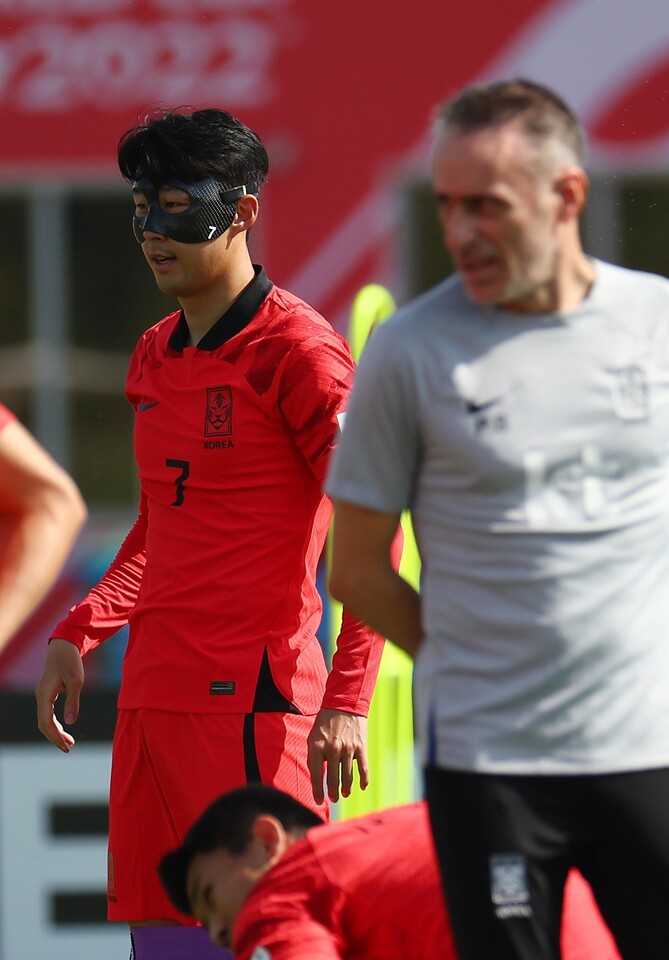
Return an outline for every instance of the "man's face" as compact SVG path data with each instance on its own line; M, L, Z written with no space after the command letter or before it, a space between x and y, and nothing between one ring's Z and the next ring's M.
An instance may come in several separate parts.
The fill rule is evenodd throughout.
M480 304L493 305L523 312L541 312L551 309L558 256L558 216L561 198L553 178L539 169L535 147L517 124L510 123L500 127L465 133L454 130L441 131L435 145L432 162L433 180L445 245L471 299Z
M233 924L247 896L271 864L268 856L260 844L252 843L241 855L233 855L223 848L195 856L189 865L187 877L188 896L193 914L209 932L213 942L220 946L230 946Z
M226 273L229 255L228 231L215 239L198 243L186 243L173 240L163 234L145 229L142 250L161 291L179 298L187 298L210 292ZM163 186L158 189L158 197L161 207L166 213L178 215L187 211L191 204L191 197L182 189L170 186ZM147 196L139 189L134 189L135 217L144 218L148 211Z

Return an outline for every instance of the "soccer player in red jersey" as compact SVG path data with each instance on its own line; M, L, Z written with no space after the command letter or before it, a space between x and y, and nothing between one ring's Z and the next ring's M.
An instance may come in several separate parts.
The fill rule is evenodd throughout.
M450 924L443 906L439 873L424 802L386 809L355 819L319 826L317 817L293 798L271 787L254 786L237 789L215 800L189 830L181 846L164 857L159 869L164 886L178 909L196 914L218 945L232 944L236 960L365 960L370 957L391 960L456 959ZM561 939L564 960L621 960L581 875L572 873L566 887Z
M126 392L135 412L135 453L140 479L140 514L104 578L53 631L38 692L38 723L46 738L66 753L75 741L53 714L56 697L65 693L64 723L76 721L83 678L82 656L129 621L130 631L119 697L110 793L109 919L131 922L136 959L180 957L204 949L191 919L176 914L158 880L155 865L211 800L225 790L251 781L276 784L325 816L324 778L330 799L349 794L355 760L363 787L367 784L366 717L383 645L377 635L345 616L329 676L316 632L323 609L315 578L332 511L321 487L351 386L353 363L346 341L310 306L274 284L249 255L248 237L259 213L258 194L268 172L267 153L256 134L223 110L168 111L127 132L119 143L119 168L134 192L134 232L160 289L177 298L180 307L141 336L130 362ZM165 934L137 930L173 926L165 943Z
M75 483L23 426L16 419L12 412L0 404L0 652L4 649L18 629L34 609L57 577L86 518L86 509Z

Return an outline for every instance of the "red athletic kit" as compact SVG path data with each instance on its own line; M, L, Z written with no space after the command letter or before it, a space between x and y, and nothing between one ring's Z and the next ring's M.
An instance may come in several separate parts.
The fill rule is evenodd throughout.
M244 714L243 735L236 758L221 756L211 790L199 797L199 811L221 791L261 777L305 801L310 790L306 760L306 734L311 722L305 721L303 770L282 776L279 764L268 756L263 772L263 744L253 745L258 730L253 718L266 713L313 717L322 706L367 715L382 649L378 636L345 616L330 677L316 633L323 610L315 578L331 515L331 505L322 492L322 483L352 382L353 364L347 344L309 305L271 283L260 266L253 281L195 348L180 310L170 315L142 335L130 362L126 394L135 411L135 455L139 471L141 496L139 517L103 579L51 634L74 642L84 654L129 622L130 634L119 698L120 711L148 710L199 715ZM110 847L114 846L114 778L128 777L117 758L124 745L116 738L112 779ZM185 756L182 777L187 780L191 757ZM116 887L120 898L121 870L116 862ZM166 849L182 837L165 838Z
M234 927L234 951L236 960L366 960L371 957L386 960L423 960L428 957L457 960L448 920L442 905L440 880L425 803L417 803L310 830L255 886L243 906ZM568 879L563 919L562 946L564 960L621 960L592 899L589 888L576 873Z
M2 430L7 424L15 419L14 414L4 406L5 405L0 404L0 430Z
M52 633L73 642L85 653L129 621L132 627L118 706L204 713L242 713L270 709L315 714L321 706L367 713L381 647L370 632L353 623L343 630L324 702L326 667L316 635L322 605L316 586L316 571L331 515L331 506L322 493L322 481L352 380L353 366L346 342L312 309L292 295L272 286L262 271L197 347L186 346L185 322L177 311L146 332L132 355L126 393L136 412L135 451L141 486L141 513L104 579Z

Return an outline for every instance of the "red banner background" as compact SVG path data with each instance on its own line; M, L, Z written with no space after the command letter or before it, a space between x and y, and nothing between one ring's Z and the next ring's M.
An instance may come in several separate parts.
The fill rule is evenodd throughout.
M317 0L67 0L0 0L0 101L4 126L0 145L0 177L13 182L53 177L67 179L116 178L115 150L119 135L152 108L161 105L221 106L238 115L264 137L272 160L271 180L264 193L263 257L275 281L293 288L331 316L341 311L357 286L383 272L383 239L401 229L390 198L407 169L425 169L427 156L425 134L435 103L474 78L529 65L578 98L592 86L585 112L590 133L608 164L615 155L661 167L667 161L669 53L664 0L638 0L634 5L634 32L614 17L608 0L473 0L466 4L440 0L341 0L335 4ZM631 32L639 35L638 43L637 62L630 62ZM603 57L611 76L593 68ZM541 51L536 65L532 60L532 50Z

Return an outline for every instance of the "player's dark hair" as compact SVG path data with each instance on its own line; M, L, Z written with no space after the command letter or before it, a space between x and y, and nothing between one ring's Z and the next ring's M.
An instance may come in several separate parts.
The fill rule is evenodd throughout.
M549 88L524 78L471 85L438 108L435 117L437 124L463 132L470 132L488 127L500 126L518 119L529 136L540 142L557 139L572 152L575 160L582 165L585 159L585 138L580 122L572 110L562 98Z
M314 826L322 825L323 821L319 816L288 794L268 785L255 784L242 787L224 794L210 804L188 831L180 847L164 856L158 868L160 879L173 905L184 914L191 914L187 893L187 875L190 864L196 855L223 848L233 855L241 855L252 840L252 826L258 815L267 814L275 817L287 832L302 833Z
M261 186L267 178L269 163L267 153L258 135L229 113L214 108L190 111L182 109L168 110L149 115L142 123L123 133L118 146L118 163L121 174L129 182L133 182L140 172L155 184L162 185L174 179L187 183L194 183L212 177L229 187L252 183Z

